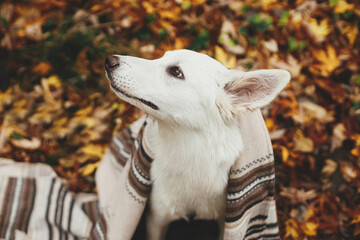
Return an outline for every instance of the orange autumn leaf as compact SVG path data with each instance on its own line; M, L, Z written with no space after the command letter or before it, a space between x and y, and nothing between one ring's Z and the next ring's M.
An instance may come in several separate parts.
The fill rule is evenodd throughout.
M306 235L311 236L316 236L317 234L317 232L318 224L313 222L305 222L305 223L302 227L303 230Z
M326 50L312 48L312 53L314 57L317 61L318 63L310 66L310 70L317 74L327 77L339 66L341 62L333 46L329 44L328 44L326 48Z
M286 230L285 237L299 238L299 227L297 222L293 219L288 219L285 223L285 232Z
M38 74L42 76L45 76L49 74L53 69L53 68L50 62L40 62L33 68L33 72Z
M82 176L87 176L91 174L96 170L100 163L100 161L99 161L95 163L90 163L85 166L82 170Z
M347 26L342 30L342 34L346 35L346 36L348 39L351 45L353 45L357 37L359 32L358 29L357 25L349 26L351 25Z
M337 3L334 9L334 12L340 14L346 13L344 12L346 11L350 11L354 9L355 5L356 4L350 4L346 2L348 1L344 0L337 0Z

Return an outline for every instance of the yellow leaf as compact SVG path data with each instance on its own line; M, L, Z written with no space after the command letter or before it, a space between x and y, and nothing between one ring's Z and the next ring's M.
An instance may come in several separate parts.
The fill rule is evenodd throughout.
M358 27L355 25L351 26L348 26L343 29L342 34L346 35L346 36L348 39L351 45L354 43L356 38L358 34Z
M316 236L317 234L317 230L318 224L311 222L305 222L304 226L303 227L304 233L309 236Z
M281 149L282 159L286 164L288 162L289 154L289 152L287 148L283 146L280 146Z
M160 16L162 19L177 20L179 17L181 12L180 8L174 8L170 10L163 10L158 12ZM172 25L170 24L169 24L168 20L163 22L167 24L163 26L166 27L166 25Z
M326 37L331 31L329 28L328 24L328 20L326 19L321 20L319 24L317 20L313 18L310 18L309 21L309 25L311 29L315 35L315 36L320 37Z
M82 174L83 176L87 176L91 174L96 170L100 163L100 161L99 161L95 163L90 163L86 165L83 169Z
M54 109L60 109L61 107L61 106L60 102L56 101L56 100L52 94L51 90L50 89L50 85L56 84L55 85L59 84L60 81L57 76L52 76L48 78L42 78L41 81L41 85L43 89L44 95L44 100L52 106L53 106ZM56 83L57 81L58 83Z
M155 12L155 9L153 5L147 1L143 1L145 2L142 2L142 6L143 6L147 14L151 14Z
M0 91L0 112L2 111L3 107L9 105L13 102L12 87L9 87L6 92L2 93L4 92Z
M285 230L286 231L285 238L287 237L298 238L299 236L298 230L298 226L297 222L294 219L290 219L286 221L285 224L286 227Z
M90 10L92 12L96 12L103 9L104 7L104 6L100 4L96 4L92 6Z
M313 216L314 216L314 210L313 209L309 209L306 214L305 219L307 220Z
M351 136L351 139L355 141L355 145L358 146L360 146L360 134L355 134Z
M82 148L81 151L85 154L99 157L100 159L104 155L105 149L105 147L101 145L95 144L89 144Z
M50 76L47 80L49 85L53 86L57 88L61 87L61 82L58 76L54 75Z
M93 113L93 107L91 106L89 106L83 109L78 110L75 114L75 115L80 116L86 116L90 114L92 111Z
M340 60L336 53L335 49L329 44L328 43L326 51L322 50L312 49L312 53L315 58L319 63L320 64L314 64L312 67L317 69L321 75L326 77L330 75L330 73L338 67L340 63Z
M184 44L183 43L180 39L176 38L175 40L175 44L173 45L175 45L175 49L183 49L184 48Z
M44 124L42 123L50 124L54 117L54 114L48 111L40 111L33 114L33 115L29 117L28 121L33 124Z
M271 5L273 5L279 1L275 0L262 0L261 3L262 1L262 5L264 9L268 9Z
M236 58L235 56L231 56L229 57L227 53L220 47L216 45L215 48L215 56L216 60L217 60L222 63L225 67L230 68L234 68L236 64Z
M272 118L269 118L265 120L266 127L267 127L269 131L273 128L275 124Z
M334 9L335 14L336 13L341 14L348 10L349 11L353 10L354 8L354 4L349 4L344 0L338 0L336 5Z
M357 215L351 222L351 224L358 223L360 222L360 215Z
M360 156L360 153L359 148L353 148L350 152L353 156L358 157Z
M25 37L26 34L24 30L23 29L19 29L17 32L17 36L21 38L21 37Z

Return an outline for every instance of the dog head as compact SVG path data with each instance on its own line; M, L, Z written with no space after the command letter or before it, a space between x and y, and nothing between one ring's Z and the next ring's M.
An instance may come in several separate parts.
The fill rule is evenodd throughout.
M197 128L206 125L207 121L221 121L227 123L231 122L238 114L264 106L272 101L277 95L288 83L291 75L285 70L262 70L247 72L228 69L220 63L209 56L188 50L167 51L164 56L155 60L147 60L135 57L115 55L109 56L105 59L106 73L112 89L120 98L141 109L157 119Z

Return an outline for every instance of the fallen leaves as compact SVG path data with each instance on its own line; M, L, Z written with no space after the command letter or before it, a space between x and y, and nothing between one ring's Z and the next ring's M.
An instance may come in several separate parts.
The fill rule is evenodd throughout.
M333 113L328 111L323 107L315 103L308 101L303 101L299 103L299 113L292 116L294 120L300 123L306 123L315 119L323 123L326 123L334 121Z
M46 62L40 62L34 67L33 72L42 76L44 76L48 75L53 68L51 64L52 63Z
M32 92L25 92L16 87L8 89L5 93L1 93L0 112L0 154L18 161L39 162L47 163L53 166L59 176L64 178L73 179L70 183L70 188L74 190L91 191L94 186L93 175L106 149L112 135L112 129L124 128L125 124L138 116L122 102L117 102L117 99L108 94L106 96L96 93L83 98L78 95L55 75L46 78L42 78L41 85L35 86ZM73 105L69 101L75 101Z
M296 151L305 152L303 153L308 153L313 152L314 148L314 144L311 138L305 137L301 131L299 130L298 130L295 135L294 140L294 145L295 143L294 150Z
M329 28L328 20L326 19L322 19L319 23L316 19L312 18L309 18L308 21L310 28L313 34L317 37L323 37L323 38L327 36L331 31Z
M225 67L230 68L234 68L236 63L236 57L234 56L229 56L221 47L217 46L215 46L215 58L225 66Z
M11 145L12 143L15 147L28 150L33 150L37 149L41 146L41 142L39 138L34 137L30 139L23 138L21 139L11 139Z
M46 1L24 1L0 3L0 73L5 79L0 84L0 121L0 154L18 161L43 162L51 164L60 176L67 179L73 191L93 191L93 176L110 137L140 115L126 105L111 98L105 92L108 87L104 77L103 60L105 55L115 53L144 57L150 59L161 57L167 50L188 48L210 55L229 68L239 68L245 71L263 68L278 68L288 70L292 77L290 84L271 105L262 110L273 142L277 175L277 205L281 236L284 239L326 239L330 236L336 239L355 239L360 233L359 211L360 113L359 22L360 13L357 2L344 0L312 1L299 0L295 1L254 0L234 1L177 0L171 1L128 1L120 0L86 3L66 0ZM84 93L79 94L78 88L84 89ZM11 83L8 89L5 82Z
M329 45L327 45L326 51L321 49L312 49L312 51L314 58L320 63L316 64L313 64L310 68L311 71L314 71L314 73L319 74L325 77L327 77L339 66L340 62L340 60L333 46Z

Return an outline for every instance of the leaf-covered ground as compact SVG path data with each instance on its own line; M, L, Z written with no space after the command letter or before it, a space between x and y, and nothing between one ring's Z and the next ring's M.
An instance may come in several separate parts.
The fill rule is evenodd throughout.
M108 89L103 66L104 57L111 53L127 54L151 59L162 56L166 50L187 48L202 52L214 57L228 67L249 70L265 68L282 68L291 72L292 81L272 105L262 110L272 139L276 162L276 196L281 234L283 239L355 239L360 237L360 42L359 34L360 22L360 5L358 1L334 0L285 0L281 1L271 0L216 1L194 0L155 1L121 0L108 1L30 0L25 2L5 1L0 6L0 156L27 162L41 162L50 164L73 191L96 191L94 184L94 173L112 135L140 116L140 112L115 98Z

